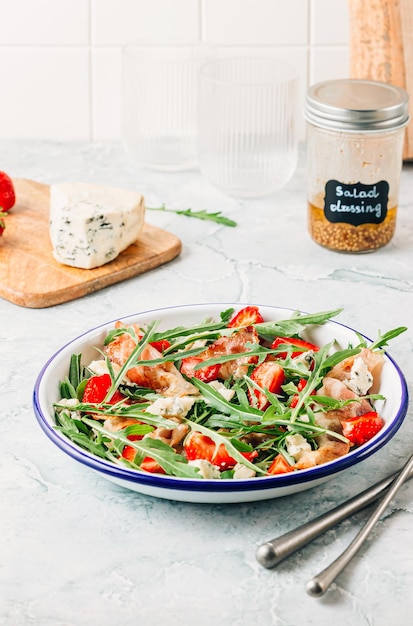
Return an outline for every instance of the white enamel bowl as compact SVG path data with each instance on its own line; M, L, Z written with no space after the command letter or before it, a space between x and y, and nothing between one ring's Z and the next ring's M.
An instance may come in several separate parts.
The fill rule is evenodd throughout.
M201 503L233 503L263 500L288 495L311 488L332 478L340 472L361 462L388 443L400 427L406 415L408 404L408 395L406 381L399 367L387 353L381 379L380 393L387 399L376 404L376 408L383 417L385 424L381 431L369 441L345 456L320 466L283 475L237 480L226 479L220 480L190 479L143 473L112 464L95 456L76 445L55 429L53 403L59 400L59 381L67 375L71 355L81 353L85 365L98 357L95 347L102 346L104 338L116 319L91 330L74 339L53 355L43 367L35 383L33 402L36 418L47 437L63 452L92 470L99 472L101 476L124 487L147 495L174 500ZM237 311L246 305L238 303L210 304L178 306L142 312L119 319L128 323L144 324L154 320L162 320L158 330L198 324L209 316L219 320L220 312L232 307ZM358 339L354 330L335 321L331 321L310 329L303 335L307 340L321 345L335 339L339 348L347 348L349 343L356 344ZM290 318L294 310L275 307L258 305L265 320L278 320Z

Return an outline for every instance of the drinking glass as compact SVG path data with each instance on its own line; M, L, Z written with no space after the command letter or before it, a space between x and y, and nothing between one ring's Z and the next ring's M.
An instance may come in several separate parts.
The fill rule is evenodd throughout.
M293 175L297 164L297 132L296 128L297 100L297 72L285 62L269 58L231 57L212 60L202 65L200 79L200 168L204 177L216 187L229 195L243 197L258 197L270 195L285 185Z
M122 138L127 151L141 166L162 170L181 170L198 166L198 118L199 74L202 64L213 57L214 48L206 43L194 42L136 41L125 46L122 55Z

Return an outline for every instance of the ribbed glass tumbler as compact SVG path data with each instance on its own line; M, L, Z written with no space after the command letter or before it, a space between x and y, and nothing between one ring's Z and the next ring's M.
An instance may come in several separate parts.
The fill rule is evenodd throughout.
M166 170L182 170L198 166L198 124L199 74L201 65L214 56L214 48L202 42L190 42L138 41L124 46L122 59L122 137L125 148L132 158L140 165L151 169Z
M259 197L271 195L284 186L292 176L297 166L297 78L295 70L287 64L276 59L265 58L238 57L217 59L205 63L201 69L200 86L200 168L203 175L209 182L226 194L241 197Z

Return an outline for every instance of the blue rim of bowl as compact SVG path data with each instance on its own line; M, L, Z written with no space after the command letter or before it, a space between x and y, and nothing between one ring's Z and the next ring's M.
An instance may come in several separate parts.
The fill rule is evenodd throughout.
M189 479L147 473L122 467L93 455L72 442L53 427L44 415L39 402L39 390L44 374L61 352L84 336L104 328L117 320L113 320L99 325L81 334L64 345L50 357L41 370L36 380L33 393L33 407L36 419L47 437L62 451L75 460L92 469L118 480L144 485L151 488L181 491L230 493L235 492L264 491L280 488L285 488L330 477L366 459L392 439L401 426L407 413L409 400L407 382L400 368L391 356L384 352L385 356L395 368L401 384L401 394L400 405L391 426L384 431L380 431L372 440L344 456L327 463L307 469L282 475L235 480L231 479ZM183 308L217 306L231 306L235 304L226 302L180 305L148 310L122 317L124 319ZM335 324L355 333L353 328L334 320L329 320L329 323ZM288 308L262 304L257 306L295 311ZM370 339L357 331L360 336L369 341ZM243 303L236 303L238 307L248 306Z

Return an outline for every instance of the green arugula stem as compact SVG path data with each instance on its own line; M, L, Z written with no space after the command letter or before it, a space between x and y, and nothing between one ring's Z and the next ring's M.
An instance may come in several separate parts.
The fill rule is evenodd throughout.
M211 213L204 210L194 211L191 209L180 210L168 209L163 205L159 207L146 207L147 209L153 211L160 211L173 213L203 220L212 221L216 223L230 227L234 227L238 224L233 220L222 215L222 213L220 212Z

